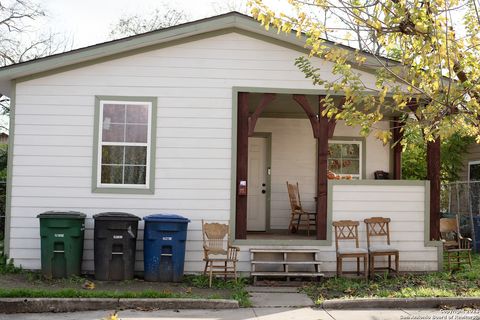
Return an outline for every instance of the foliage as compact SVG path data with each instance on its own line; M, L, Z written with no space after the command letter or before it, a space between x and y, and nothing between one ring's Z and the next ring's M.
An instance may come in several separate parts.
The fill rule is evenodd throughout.
M407 129L404 136L404 151L402 155L402 176L404 179L419 180L425 180L427 177L426 150L426 144L419 129ZM464 157L470 144L474 143L474 138L455 133L449 137L441 141L441 180L445 182L452 182L458 180L459 174L462 169Z
M22 267L15 267L13 259L10 259L4 254L3 249L3 243L1 243L0 258L0 275L5 274L18 273L22 271Z
M406 0L392 1L358 0L285 0L284 12L276 12L266 5L263 0L250 0L252 15L267 28L272 26L285 33L295 32L300 37L304 34L305 45L310 51L310 56L318 56L328 61L320 66L303 56L296 59L296 65L313 83L326 89L330 93L324 100L327 116L345 120L348 125L360 126L362 134L366 135L374 131L377 137L385 142L391 138L391 131L377 128L375 124L383 119L385 113L402 114L407 126L421 131L426 141L433 141L439 136L447 137L455 133L480 138L480 50L480 17L477 0ZM358 34L362 51L349 49L340 45L350 40L353 34ZM345 95L346 101L342 108L333 104L332 94ZM372 81L363 76L359 69L371 70L375 75ZM327 36L336 44L324 41ZM363 40L372 38L376 41ZM332 72L325 72L327 68Z
M110 33L110 38L115 39L139 34L172 26L182 23L187 21L187 16L183 11L167 6L165 3L162 9L156 9L148 16L143 16L135 14L123 16L116 24L112 26Z
M480 296L480 289L478 285L478 280L480 276L480 256L476 255L473 258L473 267L471 268L466 266L462 269L456 272L438 272L423 274L407 273L392 277L384 275L377 275L374 280L367 281L363 279L343 278L337 278L337 277L325 279L318 283L312 283L303 287L302 290L318 303L328 299L347 299L373 297L406 298L421 297L454 297L458 296L467 297Z
M35 59L61 52L66 51L71 45L64 36L54 33L42 33L35 29L32 24L33 21L43 21L46 17L46 12L35 2L31 0L6 0L0 2L0 67ZM0 93L0 115L9 115L10 109L10 99ZM8 131L7 125L1 124L0 131Z

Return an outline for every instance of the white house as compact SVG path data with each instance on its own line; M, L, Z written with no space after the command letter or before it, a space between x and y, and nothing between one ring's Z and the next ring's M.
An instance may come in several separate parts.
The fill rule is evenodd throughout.
M74 210L88 214L83 269L88 272L93 270L93 214L108 211L123 211L141 216L156 213L177 213L190 219L186 249L186 273L203 271L201 227L201 219L230 223L235 244L241 247L239 269L250 271L249 248L280 247L319 249L324 271L335 271L335 249L332 239L331 221L345 219L360 220L361 244L366 246L363 219L374 216L391 217L392 244L400 249L400 270L438 270L442 250L435 241L430 241L430 183L426 181L374 180L374 171L386 171L398 179L399 161L392 148L371 137L360 137L357 128L348 127L342 122L333 124L319 115L319 97L326 92L313 85L294 65L294 59L307 53L301 38L265 30L258 22L237 12L219 16L101 44L6 67L0 69L0 92L12 98L6 233L6 251L16 264L31 269L40 269L40 249L38 213L50 210ZM289 234L290 208L285 181L299 183L304 206L318 212L317 235ZM335 173L353 176L353 180L326 181L326 164ZM329 62L314 57L314 61L328 77L331 67ZM376 82L371 70L358 70L366 84ZM137 256L137 270L143 270L141 232ZM248 195L242 195L241 181L248 181ZM391 119L380 124L389 129Z

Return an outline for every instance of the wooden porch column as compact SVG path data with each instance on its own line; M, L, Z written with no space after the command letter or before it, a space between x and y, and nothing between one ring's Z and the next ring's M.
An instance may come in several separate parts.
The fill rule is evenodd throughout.
M440 148L441 144L440 141L439 136L435 141L427 142L427 178L430 182L430 240L438 240L440 235L439 229L440 207Z
M322 116L322 112L325 108L322 102L323 97L319 96L318 130L317 139L317 201L316 206L317 218L316 223L317 239L322 240L327 240L327 196L328 182L327 178L328 164L328 146L329 132L333 137L333 129L329 130L329 120L327 116ZM332 122L331 128L334 128L334 122Z
M235 235L236 239L246 239L247 206L247 193L241 194L239 186L241 181L247 181L248 175L248 128L249 130L248 121L249 114L248 103L248 93L241 92L238 93L237 132L237 152L236 175L236 212Z
M403 125L403 122L399 121L398 117L395 117L392 124L393 125L392 132L393 143L395 143L393 150L393 174L392 178L395 180L401 180L402 172L402 167L401 169L402 161L402 146L400 142L403 138L403 132L401 129Z

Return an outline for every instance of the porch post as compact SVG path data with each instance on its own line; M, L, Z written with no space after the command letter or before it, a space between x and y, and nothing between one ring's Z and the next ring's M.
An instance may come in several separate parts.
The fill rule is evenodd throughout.
M326 232L327 228L327 191L328 183L327 179L328 163L328 149L329 127L329 120L327 116L322 116L322 112L325 108L322 102L323 96L319 96L318 130L317 135L317 202L316 206L317 218L316 223L317 239L322 240L326 240L327 238ZM334 129L334 121L330 127ZM331 135L333 135L333 129L331 129Z
M241 181L247 182L248 172L248 119L249 115L248 102L248 93L240 92L238 95L237 129L237 152L236 175L236 212L235 233L236 239L246 239L247 204L247 197L246 186L242 189L240 186Z
M393 180L401 180L402 172L401 163L402 165L402 148L401 141L403 138L403 131L401 130L404 122L399 121L398 117L395 117L392 124L393 125L392 132L393 143L395 143L393 150Z
M431 141L427 142L427 178L430 182L430 240L438 240L440 235L439 229L440 207L440 147L441 145L439 136L435 141Z

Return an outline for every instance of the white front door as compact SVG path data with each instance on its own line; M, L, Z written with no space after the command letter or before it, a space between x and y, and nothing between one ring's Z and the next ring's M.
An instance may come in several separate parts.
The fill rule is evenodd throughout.
M263 137L250 137L248 143L248 171L247 224L247 231L266 231L266 223L267 215L266 211L267 191L267 153L268 139Z

